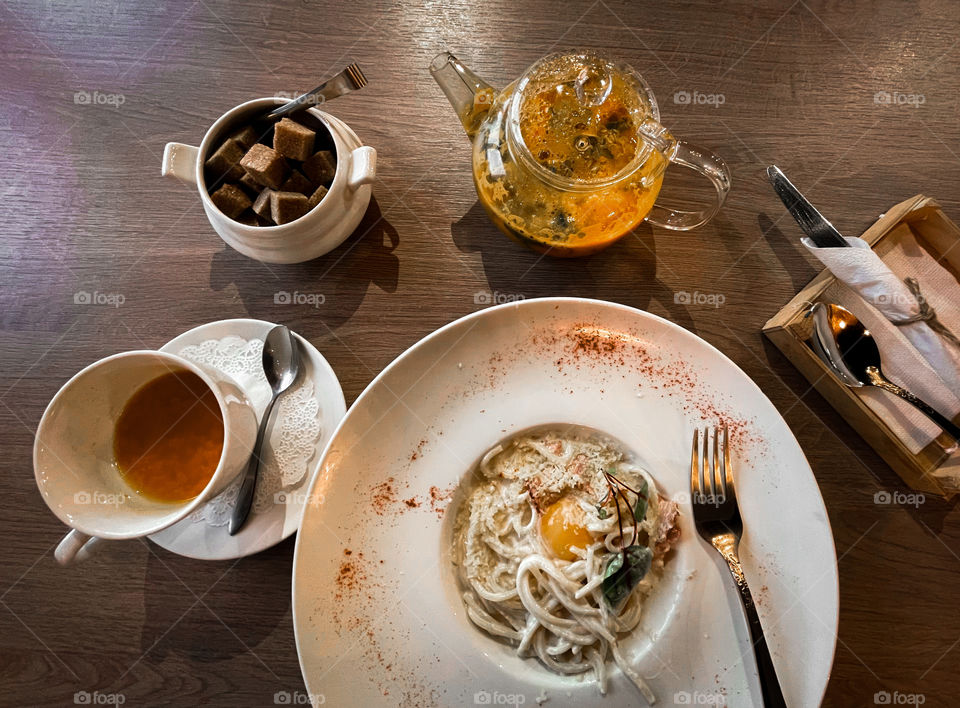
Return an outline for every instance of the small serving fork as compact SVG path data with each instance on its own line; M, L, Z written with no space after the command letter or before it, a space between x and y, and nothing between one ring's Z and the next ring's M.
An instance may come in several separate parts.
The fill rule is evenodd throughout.
M280 118L289 114L333 99L353 91L358 90L367 85L367 80L358 64L353 63L338 74L307 93L287 103L280 106L268 114L269 119Z
M698 533L719 552L726 562L737 586L746 616L757 665L764 707L786 706L781 688L749 587L742 571L738 550L743 530L743 524L737 501L735 485L731 466L728 428L725 424L722 428L715 428L711 437L706 429L693 431L690 484L694 520ZM709 447L712 436L712 456Z

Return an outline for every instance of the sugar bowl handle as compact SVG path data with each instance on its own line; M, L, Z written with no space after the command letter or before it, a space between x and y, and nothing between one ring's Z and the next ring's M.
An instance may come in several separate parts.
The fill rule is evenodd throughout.
M375 149L369 146L362 146L353 150L351 154L350 169L348 177L348 188L354 190L363 185L372 183L376 176L376 172L377 154Z
M183 181L193 184L197 183L196 171L199 154L199 148L184 144L171 142L166 144L163 154L161 172L162 176L173 176Z

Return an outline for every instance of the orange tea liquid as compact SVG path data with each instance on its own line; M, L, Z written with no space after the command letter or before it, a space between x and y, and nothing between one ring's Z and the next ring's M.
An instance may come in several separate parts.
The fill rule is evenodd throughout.
M580 256L599 251L633 230L649 213L660 191L666 160L657 150L650 150L645 162L624 178L614 179L632 163L641 146L640 137L629 121L635 121L617 95L630 89L615 81L609 96L587 116L582 105L574 96L560 94L555 87L525 98L519 117L522 140L532 159L561 180L587 179L610 182L581 192L554 186L516 159L507 144L506 130L502 120L489 121L480 128L480 138L474 142L474 179L479 198L493 222L509 236L541 252L559 256ZM497 102L510 100L513 91L506 90ZM503 113L502 106L494 106L492 113Z
M114 455L117 466L126 483L139 494L157 501L176 503L190 500L202 492L216 470L222 453L224 438L224 428L221 410L215 395L201 378L192 372L181 370L161 375L137 389L126 404L115 424L114 439Z

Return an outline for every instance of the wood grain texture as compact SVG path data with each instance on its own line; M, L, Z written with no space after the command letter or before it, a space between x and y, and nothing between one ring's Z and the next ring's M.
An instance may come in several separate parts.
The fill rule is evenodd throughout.
M477 309L475 293L588 296L623 302L669 318L717 345L757 382L786 418L810 459L828 508L840 561L840 635L826 706L872 705L876 691L924 694L926 706L956 706L955 667L960 654L960 614L953 608L960 575L960 522L953 506L931 498L917 508L874 505L877 490L903 490L896 476L761 334L760 329L818 270L762 174L775 161L844 233L858 234L886 208L919 191L937 199L951 218L960 219L960 125L956 121L960 19L951 0L897 0L641 3L623 0L400 3L232 0L93 2L12 0L0 5L0 329L2 570L0 586L0 704L73 705L75 691L123 692L129 705L272 705L276 691L303 691L290 620L291 541L239 563L197 563L139 542L114 544L97 560L71 571L56 568L51 552L64 530L36 493L30 464L33 433L49 397L81 366L115 351L159 345L206 320L246 316L285 322L313 341L338 372L349 404L392 358L433 329ZM583 262L543 260L505 240L486 220L473 192L466 139L426 68L433 53L447 46L494 84L504 84L546 51L572 46L603 47L639 68L659 97L663 120L676 134L709 147L729 161L734 181L727 205L711 225L683 235L645 226L616 246ZM354 237L326 257L298 266L264 266L227 249L210 229L194 190L158 174L165 142L197 143L213 118L248 98L305 89L352 60L361 63L371 85L329 107L380 152L376 200ZM719 309L675 304L676 291L721 293L726 303ZM319 308L274 304L279 290L325 294ZM76 305L77 291L123 294L121 308ZM722 106L674 102L680 91L723 95ZM75 103L76 92L123 95L122 105ZM920 97L901 106L875 103L877 91Z

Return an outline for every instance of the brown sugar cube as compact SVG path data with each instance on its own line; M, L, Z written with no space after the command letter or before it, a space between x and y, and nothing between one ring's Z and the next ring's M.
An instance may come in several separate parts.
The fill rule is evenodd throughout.
M230 137L245 149L248 149L258 142L259 135L253 126L248 125L234 132Z
M317 206L328 192L327 188L322 185L320 185L308 199L308 206L310 210Z
M303 163L302 168L304 173L314 185L318 185L322 184L328 186L332 183L336 170L336 163L332 153L329 151L319 151L312 156Z
M294 169L289 177L281 187L281 191L298 192L308 197L314 190L313 186L309 180L299 171Z
M267 188L261 192L253 203L252 208L256 215L265 218L271 218L271 196L274 192L274 190Z
M274 150L267 146L258 143L252 146L243 157L240 164L253 179L260 184L273 189L279 189L289 173L289 167L285 159Z
M245 171L238 184L247 192L251 199L255 199L259 194L263 188L251 175Z
M224 179L232 181L237 181L245 174L239 164L244 156L243 147L233 139L227 139L214 153L207 158L205 164L214 182Z
M210 196L212 200L219 210L231 218L235 218L251 206L252 203L248 196L238 186L231 184L224 184Z
M251 226L260 226L257 215L248 209L234 219L241 224Z
M307 160L313 152L316 132L288 118L284 118L274 126L273 148L283 156L294 160L303 161Z
M305 195L294 192L274 192L271 197L271 215L274 222L279 225L287 223L299 218L309 211L308 203L308 199Z

